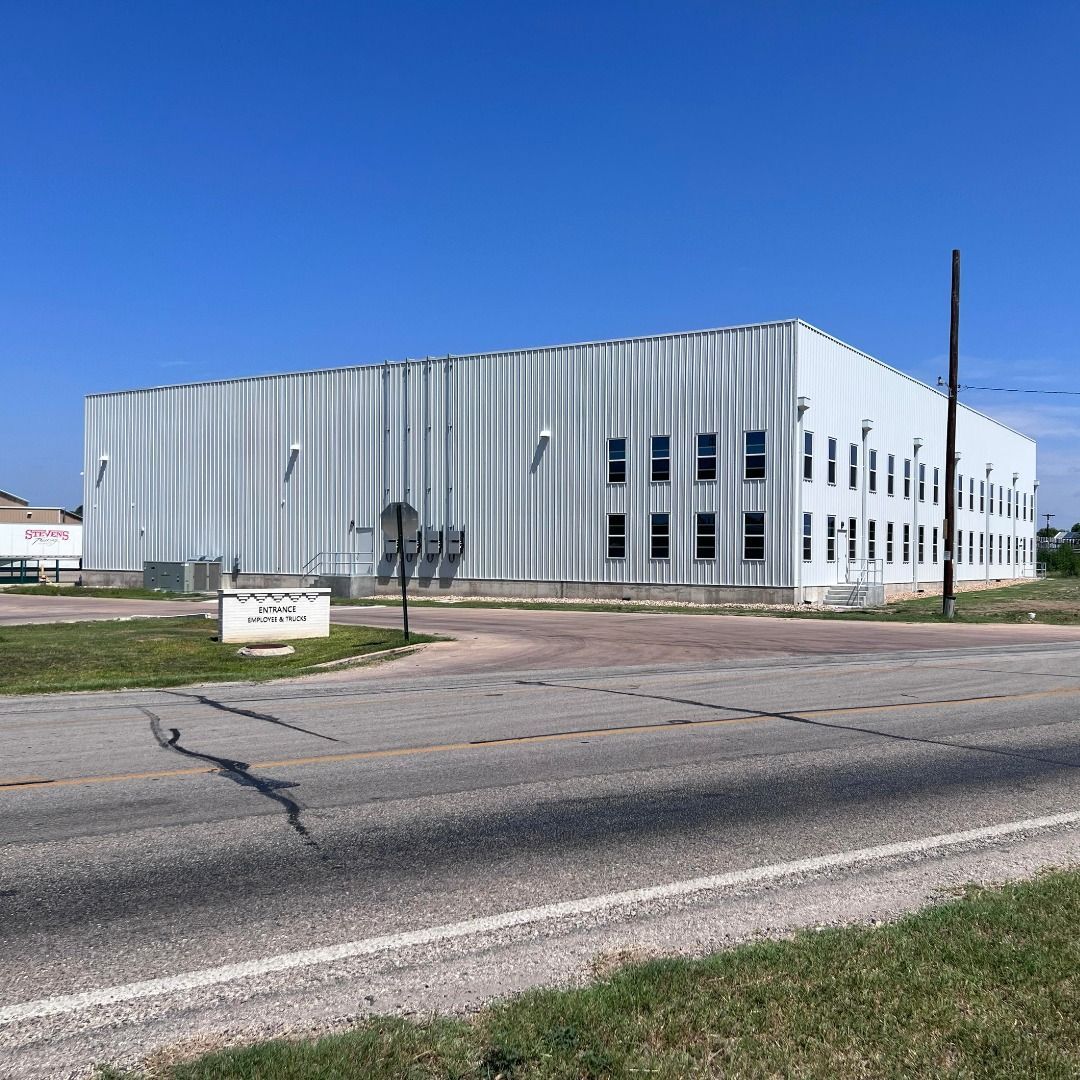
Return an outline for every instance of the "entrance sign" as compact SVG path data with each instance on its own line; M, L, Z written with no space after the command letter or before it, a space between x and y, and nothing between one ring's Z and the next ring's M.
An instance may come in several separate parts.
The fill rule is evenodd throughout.
M329 637L330 589L304 589L291 590L218 590L219 639L223 642L243 642L324 637Z

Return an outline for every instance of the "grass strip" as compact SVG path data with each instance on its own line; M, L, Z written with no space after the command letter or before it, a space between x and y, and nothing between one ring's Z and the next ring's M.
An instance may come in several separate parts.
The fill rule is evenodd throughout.
M10 586L0 589L0 594L76 597L91 599L132 599L202 601L216 598L216 593L179 593L166 590L155 590L138 587L90 587L75 585L45 585Z
M195 682L256 681L313 673L314 664L401 647L406 643L400 630L355 626L331 626L329 637L289 641L296 652L284 657L247 658L237 655L241 644L217 642L217 621L200 618L153 618L122 621L90 621L59 624L0 626L0 694L22 694L85 690L178 686ZM412 634L413 644L436 640L429 636Z
M621 602L514 600L471 598L451 602L409 597L410 606L485 608L508 608L526 610L617 612L663 614L700 614L874 622L942 622L942 597L934 596L894 602L881 609L842 611L814 608L790 610L764 606L742 607L719 605L682 606L677 604ZM1080 625L1080 578L1048 578L1039 581L993 589L958 593L955 622L972 624L1030 622L1029 613L1035 611L1037 622L1059 625ZM388 598L334 598L330 601L335 605L368 606L400 606L400 601Z
M632 1077L829 1078L833 1080L928 1077L1064 1080L1080 1072L1080 873L1058 872L998 889L971 889L961 898L878 928L847 928L803 933L791 940L752 943L702 960L667 959L625 968L586 989L534 991L485 1009L471 1019L434 1018L418 1023L386 1017L363 1022L353 1030L314 1041L273 1041L164 1066L151 1074L162 1080L586 1080L628 1080ZM137 1075L102 1068L99 1080L128 1080Z

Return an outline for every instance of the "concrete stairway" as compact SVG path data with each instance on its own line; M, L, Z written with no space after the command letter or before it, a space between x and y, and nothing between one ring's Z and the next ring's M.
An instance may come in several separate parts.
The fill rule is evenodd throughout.
M866 584L854 584L842 583L830 587L824 599L825 605L846 608L863 608L869 604L870 590Z

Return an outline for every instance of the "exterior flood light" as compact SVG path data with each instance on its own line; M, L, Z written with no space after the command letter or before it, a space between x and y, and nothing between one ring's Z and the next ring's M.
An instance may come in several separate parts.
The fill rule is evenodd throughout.
M109 454L102 454L99 459L100 463L104 465L109 461Z
M551 430L546 428L540 431L539 436L540 440L549 440L551 436Z
M290 447L290 453L294 455L300 453L301 445L298 443L293 443Z

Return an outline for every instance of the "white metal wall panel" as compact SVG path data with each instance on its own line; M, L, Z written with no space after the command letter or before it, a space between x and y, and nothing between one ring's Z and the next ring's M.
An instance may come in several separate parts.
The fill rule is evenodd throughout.
M943 580L945 493L945 453L947 398L937 391L806 324L800 322L798 344L798 395L811 398L803 426L814 433L814 481L800 482L803 511L813 513L813 562L802 564L802 585L821 586L843 580L845 552L839 550L836 564L826 563L826 517L832 513L841 522L853 517L860 521L859 556L864 557L862 420L874 421L865 448L878 450L878 491L867 495L866 519L877 521L877 558L885 558L886 523L895 524L894 561L884 565L886 584L922 582ZM1005 516L979 514L978 481L986 482L986 463L993 463L992 484L1012 488L1014 472L1019 474L1015 490L1032 505L1036 475L1036 447L1034 441L961 404L957 420L958 473L964 477L965 499L956 524L965 536L962 554L956 568L959 581L1013 576L1014 563L999 563L995 545L994 564L979 563L977 539L974 565L968 560L968 531L1027 538L1028 559L1019 569L1032 570L1036 520ZM832 436L838 439L838 473L836 486L826 484L827 438ZM848 489L848 446L860 445L859 490ZM924 440L917 459L928 467L926 501L919 503L914 439ZM912 527L912 563L902 563L902 534L905 521ZM903 498L903 459L913 460L912 498ZM896 456L896 487L894 497L887 496L887 456ZM917 565L917 523L926 529L925 563ZM933 468L940 469L939 504L932 503ZM968 478L976 478L975 512L968 509ZM932 561L932 528L939 528L938 563Z
M795 322L696 333L331 370L92 396L86 404L86 566L99 569L140 569L143 561L221 556L250 573L299 574L319 552L351 552L387 501L403 497L421 509L422 526L466 529L466 550L460 561L417 559L416 574L500 580L792 586L795 581L790 539L795 524L790 498L795 432ZM769 476L763 483L742 481L742 434L758 428L768 432ZM741 558L741 514L755 509L767 513L767 560L750 564ZM715 510L720 525L716 560L703 563L692 558L694 512ZM694 480L696 434L717 432L719 467L715 483ZM614 435L628 438L628 483L623 487L606 484L606 440ZM649 442L656 433L671 437L672 482L656 485L649 480ZM627 512L628 556L624 562L606 559L606 513ZM649 514L671 513L671 559L649 559Z

